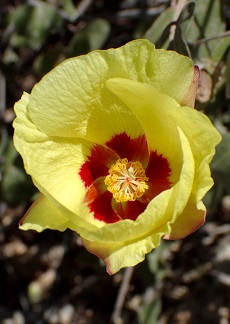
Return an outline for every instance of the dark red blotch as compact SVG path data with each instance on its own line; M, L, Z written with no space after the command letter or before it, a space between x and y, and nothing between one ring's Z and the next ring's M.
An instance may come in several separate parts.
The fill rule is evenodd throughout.
M147 142L144 135L132 140L126 133L123 133L115 136L103 146L101 145L94 145L91 151L91 154L81 168L79 174L86 187L94 188L95 194L93 199L88 199L90 195L86 196L85 202L86 201L95 218L106 223L113 223L123 219L128 219L135 220L145 209L149 201L159 194L163 191L170 188L171 186L169 179L171 173L171 169L168 160L163 156L154 151L149 153ZM107 176L110 166L116 162L118 158L126 158L130 161L140 161L145 169L146 175L149 179L147 183L149 186L145 193L140 199L133 202L117 203L113 198L111 193L105 188L103 192L97 185L96 179Z

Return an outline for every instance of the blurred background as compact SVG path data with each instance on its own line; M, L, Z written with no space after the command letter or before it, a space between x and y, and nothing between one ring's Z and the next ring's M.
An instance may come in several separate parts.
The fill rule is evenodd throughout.
M76 323L81 324L110 323L121 283L127 281L128 292L125 301L112 319L115 324L127 323L138 324L170 323L181 324L230 324L230 132L230 1L210 0L189 1L185 0L110 0L46 0L0 0L0 177L1 181L0 196L0 324L61 324ZM159 48L173 49L182 54L190 56L200 68L201 76L195 107L208 115L224 137L211 164L215 185L205 198L205 203L208 208L207 223L196 232L183 240L172 242L163 241L158 249L147 255L146 260L135 267L130 284L124 276L124 270L113 276L108 275L102 262L83 248L77 234L70 231L60 232L47 230L40 234L32 231L24 232L18 229L18 221L36 197L37 192L29 176L25 174L22 161L12 143L14 111L13 104L20 99L23 91L30 92L33 86L46 73L66 58L87 53L92 50L118 47L135 38L147 38Z

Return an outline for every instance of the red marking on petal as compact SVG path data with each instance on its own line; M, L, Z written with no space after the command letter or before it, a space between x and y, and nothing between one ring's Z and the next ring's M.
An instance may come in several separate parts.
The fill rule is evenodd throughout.
M96 180L93 184L88 190L85 197L84 201L86 202L89 207L91 212L93 212L95 218L106 223L113 223L118 221L121 220L117 213L116 213L112 207L112 195L107 189L104 183L104 178L101 178Z
M97 197L94 201L89 204L90 209L94 214L95 218L108 224L110 223L114 223L120 220L121 220L116 212L113 210L111 200L112 202L112 194L107 191Z
M91 185L88 189L86 194L84 198L84 202L85 202L89 205L96 199L99 194L99 192L94 183L93 185Z
M92 148L91 153L91 154L88 158L88 159L81 167L79 174L81 178L84 182L86 187L89 187L97 178L105 176L108 174L108 170L111 166L111 165L115 163L119 157L115 152L108 148L104 146L95 144Z
M88 187L92 184L93 180L93 179L90 168L90 161L86 161L81 167L79 174L84 183L86 187Z
M150 157L148 165L146 169L145 173L149 180L147 183L149 186L145 193L142 197L143 197L143 199L147 198L148 200L152 199L163 191L169 189L171 186L169 179L171 173L171 169L168 161L166 158L154 151L150 153Z
M149 153L147 141L145 135L140 136L134 139L131 139L126 133L122 133L114 136L111 140L106 143L107 146L113 150L118 154L120 158L127 158L129 162L130 161L139 161L142 163L143 167L146 167L147 163L148 163Z
M135 201L128 201L124 203L117 203L114 199L113 206L114 210L117 212L122 219L130 219L134 221L135 221L138 216L143 212L147 206L147 203L143 203L137 200Z
M117 213L113 210L111 202L112 200L112 194L109 192L107 191L105 192L94 200L90 205L91 210L94 212L94 217L99 220L108 223L113 223L119 221L120 219Z
M85 197L85 201L88 205L95 218L106 223L113 223L123 219L128 219L135 220L145 209L149 201L164 190L169 189L171 185L169 179L171 173L171 169L167 159L161 155L157 154L157 152L153 152L149 155L147 142L144 135L132 140L127 134L123 133L113 137L110 141L106 143L106 146L98 145L93 146L91 153L87 160L82 166L79 174L85 184L89 189ZM148 183L149 187L141 198L133 202L129 201L125 203L118 203L113 199L113 195L108 191L104 183L104 178L107 176L109 168L120 158L126 158L130 161L140 161L145 168L147 166L145 174L149 179Z

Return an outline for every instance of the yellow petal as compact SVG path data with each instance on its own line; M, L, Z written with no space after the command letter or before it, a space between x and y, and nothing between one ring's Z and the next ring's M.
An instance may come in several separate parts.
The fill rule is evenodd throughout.
M107 85L113 93L115 93L133 112L141 124L146 134L151 149L156 149L169 158L173 170L177 168L177 162L180 157L172 142L176 139L175 128L176 124L182 130L188 139L194 156L196 169L194 189L196 191L197 201L201 200L206 192L209 190L213 183L210 173L209 164L215 152L215 146L221 141L221 136L206 115L188 107L181 107L171 98L159 92L155 89L145 84L135 82L130 80L118 79L112 79L107 81Z
M57 209L54 206L44 195L40 194L39 196L24 216L19 223L20 229L27 230L31 229L40 232L46 229L52 229L62 231L69 227L69 220Z
M221 140L221 135L217 130L212 124L208 117L202 113L188 107L181 107L180 114L176 117L176 121L179 127L181 128L188 139L192 150L195 162L195 178L193 190L197 198L198 203L204 196L207 191L212 187L213 183L213 179L211 178L210 169L209 165L215 153L215 148Z
M17 117L14 122L15 133L14 134L14 143L17 150L23 157L24 165L27 173L31 175L34 183L39 190L59 207L64 209L64 215L68 214L69 219L71 218L73 222L81 225L90 228L89 221L98 227L102 226L101 222L95 220L90 212L85 213L85 208L82 203L86 192L86 189L79 175L79 171L83 162L86 160L86 155L89 154L91 143L81 140L69 138L70 139L54 138L50 138L46 135L38 130L35 125L31 122L28 110L29 94L24 94L21 100L15 106Z
M149 253L153 249L160 245L161 236L167 231L167 224L158 231L158 232L145 238L141 238L137 241L127 243L119 244L110 243L92 242L88 241L84 239L82 241L87 250L100 258L104 260L106 267L107 272L111 275L119 271L121 268L126 267L134 266L144 260L145 254Z
M197 207L197 201L196 197L191 197L187 205L181 214L176 218L175 222L171 224L171 229L169 233L164 236L164 239L168 239L172 240L181 239L192 233L198 229L205 221L206 213L206 209L202 201L199 202Z
M181 107L173 103L172 99L159 93L154 89L146 85L128 80L115 79L107 80L107 86L122 99L135 114L139 120L147 136L150 148L156 147L158 151L170 157L170 162L173 170L175 170L178 159L170 150L175 147L172 142L175 137L174 128L176 124L184 133L189 142L195 162L195 172L191 198L185 210L172 226L172 233L167 236L171 238L176 237L182 237L188 235L197 228L204 222L205 214L205 210L201 200L205 194L213 185L213 181L211 177L209 164L215 152L215 146L221 141L221 136L209 120L207 116L189 107Z
M104 51L95 51L79 57L68 59L49 73L36 85L32 91L29 104L29 113L34 124L36 124L39 130L50 136L75 137L82 137L91 141L103 144L114 135L126 131L132 137L136 137L142 133L139 123L130 111L115 97L108 90L104 85L107 79L117 77L131 79L152 85L162 92L171 96L179 102L185 102L185 97L189 93L189 98L194 97L193 85L194 81L194 74L193 63L190 59L171 51L161 50L156 50L153 44L146 40L137 40L117 49L111 49Z
M156 77L153 77L149 83L151 85L161 92L166 94L174 99L182 105L189 105L193 106L195 101L196 90L198 85L199 77L199 69L193 66L193 61L187 57L180 55L176 52L172 51L168 51L163 49L155 50L154 60L153 58L154 64L152 68L156 73Z
M107 266L108 273L116 273L121 267L133 266L144 259L144 255L159 245L161 237L166 235L171 232L171 226L182 213L189 199L192 188L194 176L194 162L191 150L188 142L182 131L178 129L183 157L183 164L179 181L170 189L163 192L151 201L144 212L134 222L127 220L105 226L95 232L95 238L91 237L83 237L83 244L88 250L104 260Z
M74 212L77 212L78 207L84 196L85 190L81 180L78 175L79 168L85 159L85 154L83 153L82 144L78 140L68 139L70 140L65 140L58 138L51 139L37 129L29 120L26 111L20 113L14 123L15 130L14 139L14 143L18 151L23 157L25 168L28 174L32 176L33 181L37 183L39 189L43 188L62 204Z
M180 224L186 224L191 211L204 210L200 200L212 183L208 164L214 152L214 147L220 138L208 119L189 107L181 107L180 104L192 104L198 79L191 60L174 52L162 50L155 50L154 45L146 40L136 40L116 50L96 51L84 56L67 60L43 78L34 88L30 96L25 93L15 107L17 117L14 123L15 131L14 142L24 161L26 170L32 177L35 184L45 197L41 196L28 213L22 223L23 229L33 228L40 231L46 228L64 230L67 226L80 234L87 249L105 260L109 272L113 273L126 266L131 266L143 260L145 254L158 245L161 237L169 238L178 237L185 234ZM124 132L134 138L144 133L146 134L150 150L156 150L169 160L172 171L171 181L173 186L151 200L146 209L134 222L129 219L108 225L96 220L84 200L86 189L78 174L80 169L90 152L91 142L103 144L113 136ZM198 219L202 219L201 214L196 214ZM195 226L189 226L190 232ZM40 219L38 210L42 211ZM196 143L197 136L200 141Z
M56 230L63 231L68 228L74 231L78 232L84 231L84 228L82 228L72 221L70 216L70 212L64 208L59 206L53 199L49 200L47 197L42 194L41 193L23 217L19 223L19 228L23 230L34 230L38 232L41 232L46 229ZM89 224L88 230L92 230L93 227Z
M179 114L179 104L172 98L160 92L151 86L146 84L141 83L125 79L111 79L106 82L107 87L123 101L137 117L144 130L150 150L154 151L157 150L159 154L161 154L169 160L170 166L173 171L173 178L171 178L171 182L176 182L180 173L180 168L182 161L180 142L177 129L177 124L175 121L175 115Z

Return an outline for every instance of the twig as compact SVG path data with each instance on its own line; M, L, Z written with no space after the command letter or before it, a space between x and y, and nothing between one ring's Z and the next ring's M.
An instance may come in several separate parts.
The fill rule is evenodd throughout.
M227 31L222 33L221 34L209 37L200 39L194 42L193 45L196 46L200 45L200 44L208 42L213 40L222 38L230 36L230 30Z
M5 77L0 70L0 118L3 118L4 112L5 114L6 106L6 82Z
M1 155L7 145L8 141L8 136L6 124L4 122L4 116L6 109L6 81L5 77L1 71L0 69L0 124L2 124L0 128L0 139L1 137L0 146L0 164L3 163L3 155ZM2 170L0 170L0 183L2 179Z
M93 2L93 0L81 0L79 4L76 7L75 13L74 13L72 18L71 16L71 21L75 21L79 19L82 15L84 15L87 10ZM69 19L69 16L64 9L58 9L55 7L57 11L63 19ZM27 0L28 2L28 4L30 4L34 6L40 6L44 4L44 2L40 0Z
M175 1L172 1L171 4L172 7L175 7L175 9L173 17L173 21L177 21L183 9L187 2L187 0L178 0L176 4L175 5ZM172 42L175 36L176 24L175 24L171 26L170 31L169 40Z
M83 15L93 2L92 0L82 0L77 6L76 11L77 9L77 12L74 18L75 18L75 20L79 18L79 17Z
M128 267L130 268L126 268L121 285L119 289L118 295L116 301L113 312L111 318L112 323L114 324L118 324L122 323L121 314L124 303L130 286L130 282L134 269L134 267Z
M159 15L164 11L166 7L162 5L156 8L141 9L137 8L120 10L115 13L103 13L103 12L98 15L95 16L95 13L94 17L98 18L102 18L112 23L115 22L117 23L118 20L127 19L138 19L141 17L154 17ZM92 19L92 14L88 14L84 16L84 20L88 21Z
M135 8L131 9L127 9L118 11L115 15L115 18L135 18L140 16L143 15L150 17L159 15L165 8L163 5L156 8L141 9Z

